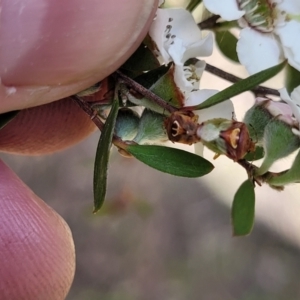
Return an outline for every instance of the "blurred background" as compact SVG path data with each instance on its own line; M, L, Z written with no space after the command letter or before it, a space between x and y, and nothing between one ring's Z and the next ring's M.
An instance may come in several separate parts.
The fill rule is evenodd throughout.
M300 207L295 196L289 197L289 191L274 194L267 188L257 196L257 218L253 232L250 236L242 238L232 238L230 223L230 210L226 203L226 198L232 199L233 193L226 180L241 180L234 172L234 163L229 160L230 168L225 169L222 182L220 167L214 171L216 178L202 179L185 179L164 174L152 169L133 159L124 158L113 151L110 167L107 201L99 214L92 215L93 204L92 186L93 162L99 133L95 133L88 139L74 147L63 152L43 157L22 157L3 155L4 160L36 193L65 218L73 233L77 254L77 266L75 279L67 299L72 300L86 299L122 300L191 299L222 300L226 299L251 300L300 299L299 273L300 265L298 214L293 210Z
M97 132L73 148L49 156L39 157L24 157L1 155L4 160L34 192L58 212L68 223L73 233L77 255L77 266L75 278L67 300L89 299L94 300L181 300L186 299L225 300L273 300L300 299L300 221L299 186L288 187L282 192L276 192L267 187L257 188L256 219L254 230L250 236L242 238L231 237L230 206L236 189L246 178L245 171L225 157L218 158L214 163L216 167L212 173L202 179L187 179L174 177L154 170L133 159L122 158L116 151L112 151L109 173L107 199L101 211L97 215L92 215L93 205L92 185L94 157L99 136ZM247 76L243 68L224 59L216 49L213 56L205 61L241 77ZM253 96L247 92L233 99L236 108L237 119L241 120L245 110L253 104ZM229 85L225 81L219 80L216 86L216 78L206 73L201 81L201 88L222 89ZM270 81L268 85L275 88L282 88L282 80L279 75L275 80ZM286 168L290 161L286 159L274 168ZM177 5L184 5L183 1L176 1ZM205 154L212 158L212 153Z

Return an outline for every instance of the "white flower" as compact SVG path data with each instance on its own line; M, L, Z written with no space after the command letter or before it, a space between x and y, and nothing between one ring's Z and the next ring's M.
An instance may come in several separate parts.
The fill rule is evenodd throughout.
M240 18L245 14L245 10L240 10L238 6L237 1L223 0L203 0L204 6L211 12L217 15L219 15L225 20L229 21L236 20Z
M191 58L208 56L212 54L213 46L213 38L212 33L203 38L201 31L190 13L183 9L158 9L156 17L149 31L149 35L156 44L157 49L161 57L162 63L166 64L172 61L175 65L174 76L175 83L184 95L184 106L194 106L203 102L219 91L215 90L199 90L199 82L205 67L205 62L200 60L191 65L185 65L186 61ZM234 109L230 99L214 106L203 110L193 111L199 118L199 124L211 119L220 118L232 119ZM195 152L201 156L203 153L203 143L195 143Z
M284 59L282 49L278 40L273 34L262 34L248 27L241 30L240 34L240 38L237 44L237 51L239 60L246 68L249 74L254 74L258 72L278 64Z
M300 23L299 19L300 11L300 0L224 0L220 1L214 0L204 0L204 5L212 12L219 15L226 21L237 20L243 16L239 21L242 26L249 26L241 30L240 34L240 38L237 45L237 51L240 62L244 65L250 74L256 73L270 67L278 64L286 58L291 66L300 71Z
M293 127L297 127L298 129L298 121L295 119L294 114L292 108L290 104L273 100L269 98L261 97L257 97L255 101L255 105L263 105L264 108L271 114L272 118L274 117Z
M200 110L193 111L199 118L199 124L209 120L217 118L232 119L234 115L234 107L230 99L225 101L208 108ZM202 103L210 97L218 93L218 90L203 89L191 92L188 99L186 101L185 106L193 106L198 105ZM203 151L204 145L200 142L195 144L195 152L199 155L203 156Z
M290 97L285 87L279 90L281 99L285 101L290 107L295 118L297 122L298 128L299 130L300 118L300 86L297 86L292 92ZM298 135L300 136L300 131L293 128L293 132Z
M183 9L175 9L158 9L155 19L150 27L149 34L155 43L162 58L162 62L166 64L173 61L175 65L175 82L184 94L186 94L199 87L199 81L205 66L205 62L199 62L192 66L184 66L184 63L191 58L207 56L211 55L213 47L213 38L212 34L208 34L205 38L202 34L193 17L189 12Z

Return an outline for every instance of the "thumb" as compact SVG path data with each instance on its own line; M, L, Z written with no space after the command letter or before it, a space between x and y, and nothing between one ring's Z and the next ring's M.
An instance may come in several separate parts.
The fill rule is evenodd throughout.
M44 104L63 98L81 91L106 77L118 68L135 50L144 38L153 19L157 5L157 0L84 0L29 0L1 0L0 69L0 112L21 109Z
M0 259L1 263L0 274L0 299L23 299L60 300L65 298L69 290L74 276L75 266L75 251L71 233L68 226L63 219L37 196L0 160Z

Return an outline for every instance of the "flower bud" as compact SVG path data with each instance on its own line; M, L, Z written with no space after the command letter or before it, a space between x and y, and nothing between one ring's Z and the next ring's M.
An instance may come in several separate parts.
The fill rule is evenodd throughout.
M235 161L242 159L247 153L254 150L255 146L250 137L249 132L247 127L244 123L225 119L219 118L206 121L200 125L197 131L198 136L200 137L203 144L211 150L219 154L223 154L227 156Z
M257 97L255 105L250 108L245 114L243 122L247 124L250 135L253 140L258 144L262 144L264 133L265 128L268 123L273 117L266 107L269 100L263 100L265 101L260 100L259 101Z
M138 131L138 126L140 118L136 112L130 109L126 108L123 108L119 109L116 121L115 130L115 134L123 140L132 140L136 135Z
M265 127L263 138L263 145L265 152L265 156L262 164L256 172L257 175L261 175L266 173L275 161L279 159L287 156L300 147L300 137L294 134L291 126L281 120L277 118L273 118Z
M135 142L139 144L157 143L164 142L168 140L163 126L164 122L165 116L162 115L152 111L148 109L144 109L142 116L141 116L138 128L138 132L135 138L134 139Z
M265 128L269 122L275 117L280 120L289 125L298 129L298 124L293 117L293 113L290 106L288 104L276 101L266 98L262 98L258 97L254 106L251 107L246 113L243 121L248 125L249 132L252 139L256 141L258 145L262 145L264 136Z

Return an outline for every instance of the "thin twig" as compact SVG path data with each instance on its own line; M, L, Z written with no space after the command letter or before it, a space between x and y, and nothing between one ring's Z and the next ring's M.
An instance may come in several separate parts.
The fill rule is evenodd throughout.
M218 15L214 15L205 20L197 24L199 28L203 30L206 29L210 29L214 28L217 22L217 20L221 17Z
M206 64L205 70L212 74L224 79L230 82L235 83L243 79L234 75L224 71L218 68L207 63ZM270 88L263 86L258 86L250 90L257 95L269 95L280 96L278 90Z
M255 183L258 184L260 186L262 185L261 181L256 177L254 175L255 169L257 169L257 167L251 163L244 159L240 159L242 160L238 160L237 163L241 165L246 171L248 175L249 179L251 179L254 185Z
M135 81L121 72L117 70L113 75L116 77L121 78L125 84L129 86L136 92L137 92L146 98L154 102L167 111L171 113L176 111L179 110L169 104L164 100L152 92Z
M103 130L104 124L98 117L97 111L95 111L92 107L91 108L92 104L83 100L78 96L76 95L71 96L71 98L91 119L94 123L99 129L101 131Z
M103 129L105 124L101 121L98 115L97 111L92 108L93 104L92 102L88 102L84 100L80 97L76 95L71 96L71 98L91 119L101 132L102 132ZM112 141L115 146L124 150L126 149L127 143L122 140L121 138L114 134L113 136L113 140Z

